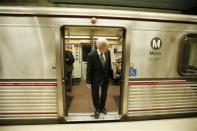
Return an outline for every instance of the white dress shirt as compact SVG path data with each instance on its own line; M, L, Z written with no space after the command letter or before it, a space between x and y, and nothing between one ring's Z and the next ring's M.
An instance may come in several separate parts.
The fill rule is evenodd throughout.
M105 63L106 62L105 53L102 53L102 55L104 59ZM100 53L99 49L97 49L97 53L98 53L100 59L101 51Z

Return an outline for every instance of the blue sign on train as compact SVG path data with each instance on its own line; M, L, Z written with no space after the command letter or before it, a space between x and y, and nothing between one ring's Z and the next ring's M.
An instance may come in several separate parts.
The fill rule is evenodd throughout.
M130 67L129 72L129 76L136 76L137 74L137 69L133 68L135 67Z

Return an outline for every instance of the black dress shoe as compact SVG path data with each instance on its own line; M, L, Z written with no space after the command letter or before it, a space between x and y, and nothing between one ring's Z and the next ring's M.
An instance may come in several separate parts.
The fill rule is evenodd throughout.
M99 110L96 110L94 114L94 118L97 119L99 118L99 112L100 114Z
M107 114L107 112L106 108L103 108L101 111L102 113Z

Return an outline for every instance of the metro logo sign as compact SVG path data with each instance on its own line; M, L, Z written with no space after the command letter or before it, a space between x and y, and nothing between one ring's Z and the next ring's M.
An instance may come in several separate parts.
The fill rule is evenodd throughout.
M161 51L158 50L162 47L162 40L160 38L156 37L151 40L151 45L150 43L152 50L150 50L149 54L150 52L150 55L154 56L158 56L162 55Z
M151 47L153 50L157 50L161 48L162 44L162 40L160 38L156 37L152 39L151 42Z

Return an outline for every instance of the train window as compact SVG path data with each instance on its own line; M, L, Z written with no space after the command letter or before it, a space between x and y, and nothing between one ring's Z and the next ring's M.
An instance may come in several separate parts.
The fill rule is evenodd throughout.
M87 57L89 52L90 54L91 50L91 45L82 45L82 60L85 62L87 62Z
M181 46L181 54L180 61L178 69L179 69L179 73L182 75L189 76L197 75L197 56L196 58L197 52L197 34L189 34L184 37L183 42Z

